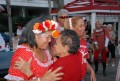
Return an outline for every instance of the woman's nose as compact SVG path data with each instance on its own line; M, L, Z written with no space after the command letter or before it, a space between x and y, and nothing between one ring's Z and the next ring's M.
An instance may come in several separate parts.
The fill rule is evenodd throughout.
M48 41L51 42L51 37L50 38L49 36Z

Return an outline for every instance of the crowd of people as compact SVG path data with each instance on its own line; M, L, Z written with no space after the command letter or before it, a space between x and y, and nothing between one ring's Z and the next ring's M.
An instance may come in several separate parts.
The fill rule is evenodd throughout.
M22 81L26 80L33 81L78 81L84 81L86 75L86 71L90 73L90 81L97 81L96 78L95 73L99 72L98 71L99 59L99 54L101 54L102 58L103 72L102 72L105 77L107 75L106 68L107 63L109 63L109 54L111 54L112 60L112 65L114 68L115 64L115 33L112 28L112 25L110 24L109 23L107 27L104 27L102 22L100 21L96 21L95 26L96 27L93 31L93 33L91 33L91 29L90 22L89 20L86 24L86 20L82 17L78 16L69 17L69 13L66 9L62 9L58 11L57 21L51 20L45 17L39 17L35 18L28 22L25 29L21 32L19 36L19 40L17 48L15 51L11 61L10 67L8 73L5 77L5 79L15 81ZM120 68L120 63L119 63L116 77L116 81L120 81L120 71L119 66ZM89 63L91 58L89 57L93 57L91 62L94 62L95 68L93 69ZM118 44L118 48L120 52L120 47Z

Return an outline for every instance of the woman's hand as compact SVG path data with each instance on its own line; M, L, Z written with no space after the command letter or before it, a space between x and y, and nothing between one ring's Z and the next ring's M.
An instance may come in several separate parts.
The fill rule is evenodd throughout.
M120 77L119 80L117 81L120 81Z
M90 76L90 81L98 81L96 79L95 72L93 71L91 71Z
M96 76L94 71L91 66L90 66L88 62L87 63L87 70L90 74L90 81L96 81Z
M57 81L62 79L62 77L64 74L63 73L58 73L58 71L60 71L62 69L62 67L58 67L56 70L52 71L52 69L48 70L41 79L41 81ZM51 72L52 71L52 72Z
M20 61L17 61L15 62L15 67L14 67L15 69L19 69L20 71L23 72L24 74L27 75L27 77L29 77L34 74L33 74L30 68L30 64L32 60L32 58L29 59L29 61L27 62L23 59L21 57L18 57ZM58 67L56 70L52 71L52 69L49 70L44 74L44 76L40 79L40 81L58 81L58 80L61 80L63 78L61 76L64 75L63 73L58 73L58 71L60 71L62 69L62 67ZM30 81L34 81L34 80L30 80ZM36 81L36 80L35 81Z
M31 57L27 63L24 59L23 59L20 57L18 57L20 61L16 61L15 64L14 70L15 69L17 69L24 73L27 77L30 77L32 74L33 76L33 74L30 68L30 64L32 60L32 59Z
M95 47L98 51L99 49L99 48L97 44L96 43Z

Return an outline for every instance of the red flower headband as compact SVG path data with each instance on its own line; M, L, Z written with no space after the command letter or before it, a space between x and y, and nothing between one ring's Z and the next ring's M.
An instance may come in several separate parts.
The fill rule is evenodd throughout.
M33 31L34 33L39 34L39 33L45 32L45 31L52 31L55 30L58 27L58 23L56 21L53 20L45 20L44 22L41 23L35 23L35 25L33 26ZM55 38L56 38L56 36L58 36L59 35L59 32L57 31L52 32L52 36ZM54 36L53 35L54 35Z

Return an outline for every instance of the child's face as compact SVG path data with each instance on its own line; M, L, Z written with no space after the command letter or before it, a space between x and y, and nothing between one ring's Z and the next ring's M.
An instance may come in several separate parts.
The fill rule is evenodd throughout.
M55 49L56 55L60 57L62 55L67 51L66 46L63 46L61 40L60 36L61 38L61 34L56 40L56 44L54 45Z

